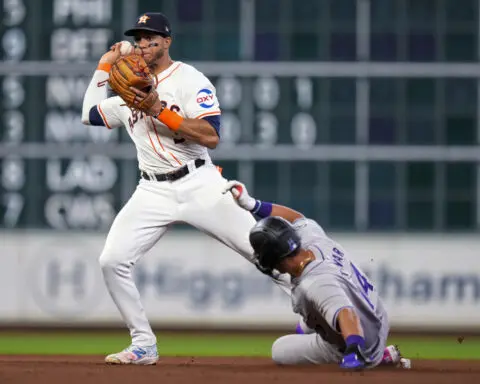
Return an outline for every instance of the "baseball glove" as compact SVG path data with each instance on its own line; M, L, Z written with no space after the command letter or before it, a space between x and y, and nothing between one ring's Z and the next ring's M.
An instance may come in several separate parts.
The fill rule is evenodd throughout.
M129 108L147 113L158 99L158 95L154 86L154 80L146 63L142 56L134 54L126 56L122 56L112 65L108 82L112 90L123 99ZM142 98L133 92L130 88L131 86L147 94Z

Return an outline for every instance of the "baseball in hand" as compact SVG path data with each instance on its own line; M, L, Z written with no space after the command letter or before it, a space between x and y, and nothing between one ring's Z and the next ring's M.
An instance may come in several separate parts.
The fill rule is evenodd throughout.
M120 48L120 54L123 56L128 55L133 53L134 49L133 45L130 42L126 41L121 41Z

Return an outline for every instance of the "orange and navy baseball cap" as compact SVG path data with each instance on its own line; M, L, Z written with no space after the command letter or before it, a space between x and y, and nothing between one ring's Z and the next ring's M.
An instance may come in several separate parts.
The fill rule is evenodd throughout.
M164 37L171 37L171 28L170 23L168 19L165 15L161 13L157 13L149 12L150 13L145 13L139 16L136 23L134 27L124 32L124 35L129 36L134 36L137 31L148 31L153 32L160 35Z

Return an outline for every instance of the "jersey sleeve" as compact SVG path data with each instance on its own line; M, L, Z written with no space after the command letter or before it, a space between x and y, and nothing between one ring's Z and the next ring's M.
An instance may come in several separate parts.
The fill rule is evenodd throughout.
M119 127L123 125L121 118L121 108L122 100L119 96L113 97L109 97L107 87L107 83L109 78L109 74L103 70L96 69L85 93L82 106L82 123L88 125L103 125L109 128ZM99 121L98 116L101 118L101 122ZM91 117L95 121L91 121Z
M125 104L119 96L115 96L101 101L97 106L97 109L106 127L110 129L123 126L124 124L122 121L121 117L126 107L121 104Z
M209 116L220 115L221 113L220 107L215 88L208 78L198 71L197 73L191 74L192 78L187 80L185 84L183 94L182 93L183 108L186 118L191 118L200 119Z
M320 236L324 237L326 235L322 227L318 223L311 219L304 217L298 219L293 222L293 226L301 238L309 238L312 236Z
M305 299L311 303L326 321L333 329L337 329L337 317L341 309L354 306L334 276L327 274L321 276L321 281L317 280L310 284L305 290Z

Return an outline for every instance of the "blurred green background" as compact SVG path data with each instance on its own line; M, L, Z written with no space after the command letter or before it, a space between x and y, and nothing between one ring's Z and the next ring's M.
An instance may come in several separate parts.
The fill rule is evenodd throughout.
M0 354L47 354L51 355L64 354L87 354L102 355L122 350L130 342L127 332L71 332L60 331L56 332L0 332ZM162 332L157 334L159 354L163 356L247 356L270 357L271 344L282 334L275 334L203 333L178 333ZM457 336L422 337L418 336L394 336L389 339L389 344L397 344L405 357L412 359L480 359L480 336L467 336L460 342Z

